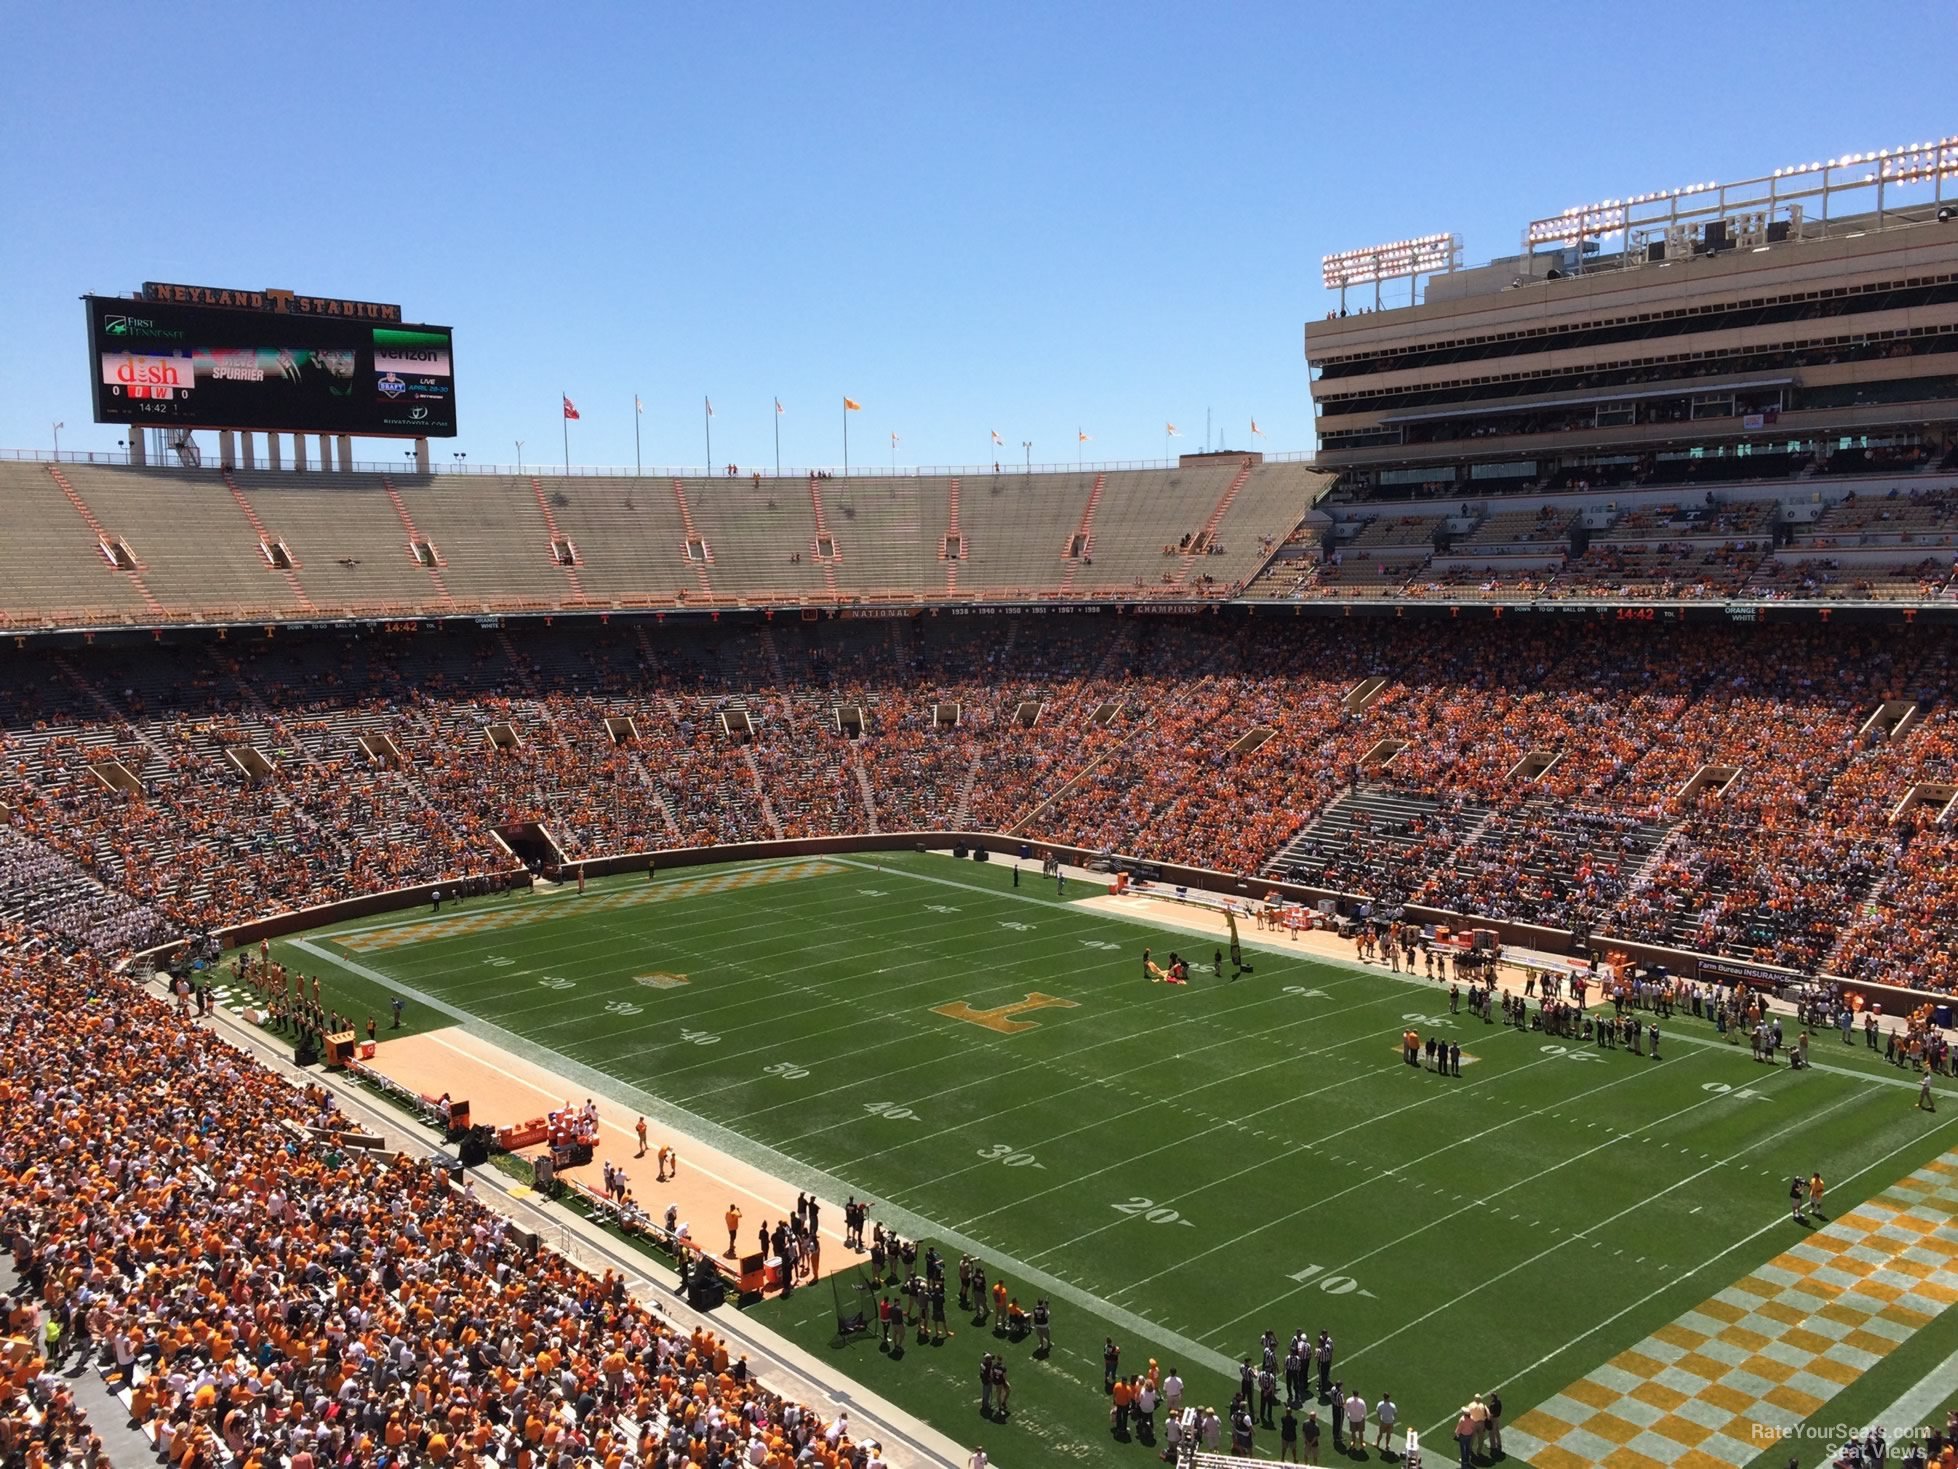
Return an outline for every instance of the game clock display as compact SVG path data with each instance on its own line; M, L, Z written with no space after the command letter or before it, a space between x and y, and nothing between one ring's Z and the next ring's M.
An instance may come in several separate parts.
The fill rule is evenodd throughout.
M447 327L391 324L89 296L87 306L95 419L106 423L411 437L451 437L457 434L451 332Z

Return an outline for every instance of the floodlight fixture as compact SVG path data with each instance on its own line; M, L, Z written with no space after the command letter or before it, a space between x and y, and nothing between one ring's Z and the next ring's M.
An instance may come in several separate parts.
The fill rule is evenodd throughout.
M1610 200L1591 205L1574 207L1554 216L1532 221L1526 230L1526 244L1530 247L1546 244L1578 244L1581 240L1600 238L1622 230L1626 222L1626 207L1623 201Z
M1322 258L1322 278L1325 288L1342 290L1350 286L1452 270L1459 265L1461 246L1459 233L1441 232L1327 255Z

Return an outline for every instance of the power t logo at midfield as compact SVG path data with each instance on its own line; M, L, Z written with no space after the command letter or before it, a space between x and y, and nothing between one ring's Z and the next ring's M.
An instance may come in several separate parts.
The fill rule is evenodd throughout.
M1021 1001L983 1010L975 1008L967 1000L933 1007L933 1013L981 1026L1003 1034L1010 1034L1038 1027L1038 1022L1017 1020L1012 1017L1019 1014L1046 1008L1078 1008L1078 1002L1037 992L1031 992Z

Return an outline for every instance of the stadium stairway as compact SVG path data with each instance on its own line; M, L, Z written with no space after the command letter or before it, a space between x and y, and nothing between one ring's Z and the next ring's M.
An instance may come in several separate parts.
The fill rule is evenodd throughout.
M1432 797L1363 786L1344 791L1286 843L1265 867L1282 874L1305 873L1304 880L1317 882L1330 864L1343 875L1333 886L1358 887L1363 891L1396 890L1405 885L1400 875L1389 872L1376 857L1363 854L1366 847L1374 844L1390 855L1411 851L1420 838L1410 829L1417 824L1430 830L1445 817L1451 833L1451 849L1460 849L1489 817L1489 808L1466 805L1444 810L1443 803ZM1370 879L1376 887L1363 886Z
M1248 458L1232 479L1206 521L1183 554L1177 578L1179 584L1186 585L1190 582L1193 564L1198 556L1205 554L1215 537L1217 528L1252 474L1254 465Z

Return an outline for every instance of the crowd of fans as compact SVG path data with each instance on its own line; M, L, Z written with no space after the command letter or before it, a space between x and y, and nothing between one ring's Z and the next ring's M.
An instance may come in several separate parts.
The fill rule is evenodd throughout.
M542 1465L566 1451L653 1466L712 1461L872 1463L841 1427L768 1395L713 1337L677 1331L605 1279L524 1246L443 1173L404 1158L325 1151L308 1130L336 1123L329 1097L289 1085L106 968L112 956L225 918L514 865L498 830L535 822L571 861L627 848L962 825L1251 875L1276 869L1380 900L1681 945L1846 977L1951 989L1958 962L1957 642L1939 629L1306 622L1212 617L868 623L700 631L567 628L142 647L0 661L0 1227L25 1295L3 1306L26 1351L0 1380L0 1447L28 1462L95 1464L103 1451L53 1369L78 1352L100 1359L131 1392L132 1410L177 1465L343 1462L407 1445L434 1464L487 1456Z
M59 1370L79 1355L109 1370L165 1461L185 1469L415 1461L436 1464L632 1463L650 1468L808 1463L864 1469L882 1462L874 1444L852 1442L847 1427L769 1393L713 1333L681 1330L629 1295L618 1275L593 1276L558 1254L536 1251L439 1167L400 1156L336 1150L307 1130L345 1127L326 1092L289 1084L86 953L42 963L0 962L0 1236L13 1258L23 1295L4 1307L20 1346L0 1384L0 1444L11 1464L105 1463L100 1437L81 1418Z
M113 649L18 663L0 683L0 912L63 945L117 951L237 916L514 866L528 831L571 863L616 852L875 831L984 830L1245 874L1276 872L1373 898L1710 950L1788 966L1949 986L1958 910L1944 800L1909 793L1958 783L1958 747L1946 709L1958 672L1949 638L1937 630L1278 621L1207 618L918 619L731 629L558 628ZM1333 820L1366 790L1430 803L1410 819ZM1874 710L1919 708L1895 738Z

